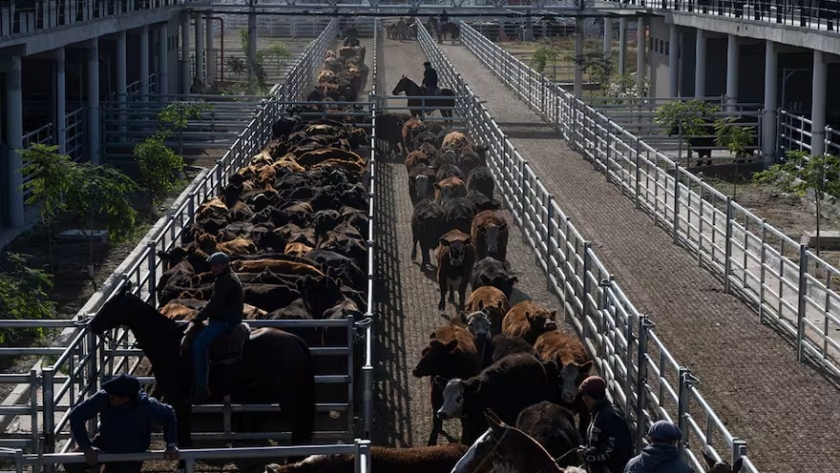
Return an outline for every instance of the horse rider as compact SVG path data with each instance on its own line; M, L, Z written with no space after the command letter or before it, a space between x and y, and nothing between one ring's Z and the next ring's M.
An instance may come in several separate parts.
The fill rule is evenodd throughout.
M449 19L447 11L444 9L443 9L441 14L439 20L441 24L449 22Z
M424 76L422 84L425 90L427 95L439 95L438 82L438 75L436 71L432 66L431 62L427 61L423 63L425 68L424 72Z
M693 469L682 459L677 445L682 437L682 433L678 426L671 422L665 420L661 420L654 423L648 431L647 436L650 443L642 451L639 455L631 459L625 468L623 473L694 473Z
M137 378L125 373L102 384L101 390L75 407L69 416L72 437L77 445L76 452L83 452L86 463L72 463L64 464L65 471L69 473L83 473L89 470L100 471L102 466L99 462L99 453L115 454L136 453L146 452L150 447L153 425L159 425L163 427L166 446L164 457L168 460L178 460L179 453L177 446L177 420L173 408L150 397L143 391ZM105 464L105 472L110 473L140 473L143 464L139 462L115 462ZM89 438L85 423L99 415L100 428L93 440Z
M208 384L209 367L208 356L209 348L213 341L222 336L241 323L244 306L244 293L241 281L235 272L229 267L230 259L226 253L216 252L208 257L207 261L215 280L211 298L203 310L194 317L187 330L188 333L195 324L201 324L204 320L208 320L208 324L199 333L192 344L193 366L195 379L194 388L194 403L201 403L209 397Z
M587 432L586 445L580 448L583 454L590 473L621 473L633 454L633 444L629 428L623 417L612 404L606 396L607 384L600 376L590 376L583 381L579 388L583 401L592 414L592 419Z

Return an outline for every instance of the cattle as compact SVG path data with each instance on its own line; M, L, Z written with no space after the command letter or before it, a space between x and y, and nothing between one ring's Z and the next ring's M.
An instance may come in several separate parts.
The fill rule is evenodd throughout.
M472 202L465 198L461 197L457 197L443 202L444 216L443 231L458 230L466 234L470 234L473 220L477 212Z
M520 337L511 336L503 334L499 334L494 336L491 342L491 360L487 365L494 363L504 357L509 355L522 353L530 355L539 360L539 355L531 344ZM547 381L550 380L547 372Z
M407 151L412 151L415 149L414 142L414 138L415 134L421 132L423 124L420 119L413 117L403 124L402 133L402 138L404 149Z
M492 353L491 340L492 336L491 331L491 324L490 317L487 311L481 310L473 312L460 312L458 318L457 322L463 325L472 334L479 358L485 361L490 358Z
M442 151L452 150L457 152L459 155L462 148L470 144L470 142L466 135L458 131L452 131L447 133L443 139L440 147Z
M467 313L471 313L479 311L486 311L490 320L491 326L491 333L496 334L501 333L502 323L503 318L510 311L510 304L507 297L497 288L490 286L482 286L472 291L467 301L464 309Z
M406 162L405 162L407 171L411 172L410 171L419 164L424 164L431 167L431 160L429 156L421 151L410 151L406 157Z
M491 409L503 422L514 425L518 416L523 409L546 399L547 393L547 385L544 368L540 361L528 354L514 354L503 358L483 370L479 374L468 379L455 378L447 380L441 377L435 377L434 382L444 386L443 393L444 397L443 406L436 412L443 420L463 417L466 428L465 441L472 444L487 427L484 417L485 409Z
M543 401L527 407L520 412L516 422L516 427L529 435L542 445L560 467L573 466L578 463L576 455L568 454L583 443L575 426L574 414L568 410L556 404L547 401Z
M370 471L410 473L450 473L460 459L468 451L469 445L451 443L447 445L419 447L398 448L379 446L371 446L370 451ZM275 464L266 465L264 473L355 473L358 459L351 455L313 455L297 463L283 465Z
M440 297L438 307L441 311L445 309L447 291L449 291L449 301L454 304L454 293L457 289L459 296L458 310L462 310L465 304L465 294L475 260L474 251L470 243L470 236L458 230L452 230L440 237L437 253L437 279L440 291Z
M471 282L471 287L473 291L483 286L491 286L499 289L510 301L513 292L514 286L518 281L517 277L511 275L506 268L504 263L492 257L487 257L479 260L474 267Z
M483 194L486 196L492 201L494 197L494 192L495 184L492 175L487 167L483 166L477 166L470 171L467 178L466 185L468 191L475 191Z
M556 315L556 311L550 311L530 301L523 301L513 306L505 316L502 323L502 333L508 335L521 337L530 343L534 344L539 336L546 332L557 330L555 319Z
M402 133L402 128L406 120L405 116L398 114L387 113L385 114L377 114L376 119L376 137L377 141L383 147L382 151L388 156L396 152L406 152L403 146Z
M434 169L422 163L418 163L413 167L409 173L409 190L413 206L418 204L417 203L426 198L434 198L434 192L433 181L435 178L435 173Z
M422 261L421 264L423 268L427 268L430 264L430 252L437 248L440 236L443 234L441 231L444 218L444 208L438 203L430 199L426 199L416 204L412 217L412 249L411 258L414 262L417 257L417 247L420 247Z
M435 192L435 199L440 202L460 197L465 197L467 192L463 180L454 176L447 177L439 181L434 184Z
M445 155L434 158L432 165L434 167L438 167L435 176L436 181L439 182L449 178L457 178L463 183L466 179L466 178L462 170L455 164ZM466 185L464 187L463 195L466 195ZM457 157L452 156L453 162Z
M590 418L590 411L583 402L578 388L584 379L589 375L593 362L589 360L582 342L573 334L564 333L556 330L540 334L534 343L534 348L539 355L541 359L545 361L544 366L549 382L549 399L578 413L580 418L579 427L581 436L585 438Z
M473 219L471 226L471 235L478 259L483 259L490 256L500 261L505 262L508 239L508 225L506 220L493 211L484 211L477 214Z
M441 384L432 382L436 376L443 379L460 378L468 378L478 373L482 366L482 361L477 352L472 334L464 328L452 323L448 323L430 334L430 341L421 354L421 358L412 371L412 375L417 378L430 377L430 401L434 412L443 405L443 392ZM433 421L433 426L428 443L430 445L436 444L437 438L442 429L441 418L435 417Z
M496 203L483 194L475 191L470 191L468 190L466 198L476 207L477 212L481 212L487 210L498 210L500 207L500 205Z

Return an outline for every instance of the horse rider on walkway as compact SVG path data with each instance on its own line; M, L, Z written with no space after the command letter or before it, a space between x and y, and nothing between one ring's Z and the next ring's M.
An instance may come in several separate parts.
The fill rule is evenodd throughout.
M650 444L645 447L639 455L631 459L625 468L623 473L694 473L693 469L682 459L677 445L682 437L682 433L678 426L666 420L661 420L654 423L650 428L647 434Z
M624 418L606 397L607 384L600 376L590 376L583 381L579 388L582 398L587 407L592 414L592 419L587 432L586 446L581 447L589 473L622 473L627 463L633 455L633 444L629 428Z
M425 90L427 95L439 95L438 82L438 74L429 61L423 63L425 68L424 72L424 76L422 84Z
M441 24L449 22L449 19L447 11L444 9L443 9L441 14L439 20Z
M208 353L211 343L241 323L244 306L244 293L241 281L236 273L232 271L229 265L230 259L228 255L219 251L209 256L207 261L210 265L211 272L216 277L211 298L203 310L195 316L187 330L188 333L195 324L201 324L204 320L208 320L207 326L202 329L194 340L192 348L194 376L194 403L204 402L209 396L208 386L209 366Z
M69 416L72 437L77 445L76 451L84 453L86 463L72 463L64 464L65 471L69 473L83 473L89 469L100 471L99 453L117 454L146 452L150 446L153 426L159 425L163 427L166 446L164 457L168 460L176 460L180 454L177 448L177 422L174 410L169 406L149 397L141 388L139 381L131 375L123 374L103 384L101 390L75 407ZM105 464L105 472L110 473L140 473L143 464L139 462L117 462ZM87 422L99 415L100 429L92 441L89 437L86 427Z

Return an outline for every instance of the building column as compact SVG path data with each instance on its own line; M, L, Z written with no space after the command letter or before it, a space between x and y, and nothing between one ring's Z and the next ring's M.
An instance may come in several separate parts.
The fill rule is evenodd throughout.
M647 43L645 22L643 17L637 17L637 37L636 78L637 80L636 85L637 93L641 96L646 95L644 88L646 82L645 78L646 74L645 53Z
M205 83L205 36L203 30L204 24L202 21L202 15L198 14L195 17L195 35L196 39L195 52L195 76L200 82Z
M100 103L100 81L99 54L98 39L92 39L87 53L87 73L88 119L87 127L88 135L88 148L90 161L95 164L101 164L100 147L100 113L99 109Z
M115 73L116 77L116 90L119 112L119 127L122 139L125 134L126 107L127 95L127 43L126 45L127 36L126 31L123 30L117 33Z
M707 38L703 30L698 29L696 30L695 71L695 91L694 96L698 98L705 96L707 52Z
M206 49L205 59L206 63L206 80L208 84L212 86L216 80L216 68L215 45L215 39L213 19L212 15L206 15L206 28L205 26L206 39L205 43Z
M150 93L149 78L150 72L149 61L150 63L149 54L150 47L149 44L149 26L147 25L141 28L139 58L140 56L140 90L141 100L146 101Z
M23 176L19 171L22 165L21 155L16 151L23 148L23 118L22 77L21 71L22 65L21 56L9 56L9 68L5 76L6 101L5 108L5 123L7 135L7 154L6 158L8 178L8 186L6 190L9 204L9 221L11 227L22 227L25 223L24 201L23 192L20 187L23 182Z
M580 17L576 17L575 22L575 36L574 41L575 54L574 83L573 92L576 97L582 97L582 84L583 76L582 65L580 59L583 55L584 37L584 20Z
M811 142L811 154L815 156L821 155L825 153L826 102L827 94L827 66L825 61L823 52L818 50L814 50L813 55L812 100L811 111L811 131L812 135Z
M191 82L190 37L190 19L189 14L183 12L181 23L181 53L182 61L181 65L182 73L182 77L181 94L186 95L190 93Z
M604 20L603 50L605 57L609 58L611 57L613 32L613 24L611 18L605 17Z
M678 27L672 23L669 27L669 97L680 97L679 83L680 71L680 37Z
M62 47L55 50L55 98L55 125L58 145L60 154L67 154L66 108L66 79L65 56L65 48Z
M619 44L618 67L618 74L622 75L626 74L626 63L627 41L626 33L628 21L627 18L620 18L619 23Z
M736 35L728 34L727 51L726 89L726 101L727 105L726 109L731 112L735 111L735 105L738 100L738 90L739 60L739 40Z
M777 151L776 144L776 136L777 130L776 126L778 87L778 54L775 42L766 39L765 44L765 60L764 107L762 142L762 146L763 162L765 166L774 164Z
M166 23L159 26L157 30L158 38L158 57L157 72L158 94L163 102L167 100L169 81L168 75L169 55L168 45L169 35L169 24Z

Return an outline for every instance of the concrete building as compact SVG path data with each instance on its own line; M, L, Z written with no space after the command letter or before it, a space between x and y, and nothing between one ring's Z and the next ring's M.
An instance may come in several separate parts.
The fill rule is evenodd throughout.
M18 151L36 143L58 145L61 151L80 161L103 162L101 130L104 110L99 106L103 101L164 100L169 95L188 93L192 80L189 60L191 43L199 47L195 59L198 79L212 80L213 70L208 70L205 57L214 58L212 19L192 14L190 9L205 4L207 0L45 0L37 2L3 2L0 6L0 73L3 77L0 99L0 125L3 147L0 153L4 164L0 168L0 229L25 226L24 194L20 187L25 177L19 173L20 159Z

